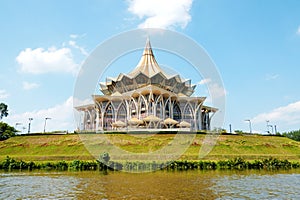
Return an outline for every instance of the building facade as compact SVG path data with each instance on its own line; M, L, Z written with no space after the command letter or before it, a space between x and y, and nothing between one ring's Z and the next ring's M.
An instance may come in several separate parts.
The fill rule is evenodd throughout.
M82 131L105 131L126 130L130 131L147 129L148 131L155 130L175 130L179 129L195 131L202 130L209 130L212 116L218 109L203 105L206 97L194 97L192 95L196 86L191 84L191 80L184 80L178 75L170 75L163 71L157 62L154 56L149 39L148 39L142 56L138 64L133 71L127 74L120 73L117 78L106 78L106 83L100 83L100 89L103 95L92 95L94 103L92 104L79 106L75 108L81 113L81 124L79 128Z

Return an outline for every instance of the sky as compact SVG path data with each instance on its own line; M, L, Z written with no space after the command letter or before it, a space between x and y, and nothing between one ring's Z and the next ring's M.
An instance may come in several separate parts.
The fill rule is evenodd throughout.
M176 31L192 39L205 49L217 67L223 81L225 90L220 93L226 96L226 113L223 128L229 130L229 123L233 130L249 131L249 124L245 119L251 119L253 132L265 133L268 129L272 132L272 127L267 128L267 119L269 125L276 126L278 132L283 132L300 129L300 87L298 82L300 71L300 1L296 0L242 0L154 0L150 1L140 0L117 0L113 1L103 0L67 0L63 1L53 0L26 0L22 1L14 0L0 0L0 22L1 26L0 41L0 102L6 103L9 107L9 116L3 120L25 133L27 133L29 118L33 118L31 125L31 132L42 132L44 128L45 118L48 117L46 131L68 130L70 132L77 128L73 115L73 93L77 75L86 58L97 46L113 36L123 32L140 28L161 28ZM210 96L204 88L208 81L199 77L195 77L191 70L185 70L179 66L173 66L175 71L192 80L197 86L195 96ZM140 59L140 54L132 54L130 61L122 65L125 73L131 71ZM165 65L169 66L165 54L153 51L157 59L163 61ZM116 71L112 66L105 75L114 77Z

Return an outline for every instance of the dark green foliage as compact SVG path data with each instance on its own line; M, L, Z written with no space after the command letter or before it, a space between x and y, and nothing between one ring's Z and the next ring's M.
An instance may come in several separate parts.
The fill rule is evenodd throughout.
M234 130L235 133L239 135L243 135L245 133L241 130Z
M78 160L74 160L73 162L69 163L69 169L74 170L96 170L98 166L97 162L82 161Z
M291 139L296 141L300 141L300 129L298 130L292 131L285 133L283 133L283 136L285 136Z
M166 170L171 171L204 170L230 170L261 169L268 170L291 169L300 168L300 162L294 162L292 163L286 160L279 160L275 158L270 158L262 160L246 161L241 158L236 158L231 160L215 161L171 161L166 163L150 162L143 162L139 161L133 162L127 162L123 164L117 162L109 161L108 160L107 165L101 162L97 161L85 161L75 160L71 162L60 161L56 162L35 163L31 161L29 162L22 161L18 161L10 157L6 157L4 161L0 162L0 169L9 170L31 170L35 169L52 170L61 170L59 171L70 170L82 171L85 170L97 170L107 172L107 170L122 170L135 172L146 171Z
M0 123L0 141L3 140L5 140L11 137L15 136L15 135L17 131L14 127L9 126L7 123L1 122Z
M0 103L0 121L3 117L7 117L8 115L8 106L6 104L2 103Z

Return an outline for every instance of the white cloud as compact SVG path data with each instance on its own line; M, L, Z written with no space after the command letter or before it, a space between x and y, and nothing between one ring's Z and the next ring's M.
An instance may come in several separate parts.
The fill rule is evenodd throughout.
M300 26L299 26L296 33L299 35L300 35Z
M74 131L75 127L73 112L73 97L69 97L66 101L61 104L56 105L47 109L44 109L36 111L27 112L19 114L11 114L4 120L13 126L17 123L22 123L22 125L17 127L18 130L20 130L24 127L23 133L27 133L28 128L29 118L34 118L31 122L31 132L43 132L44 128L45 118L48 117L52 119L47 120L46 131L54 131L58 130L65 131L63 130Z
M29 90L34 89L39 87L39 84L35 83L30 83L25 81L25 82L22 83L24 91L25 90Z
M70 40L68 44L72 47L79 50L84 56L88 56L89 55L87 51L82 47L78 45L77 45L76 41L72 40Z
M62 48L58 49L53 47L46 50L42 48L38 48L34 49L28 48L20 52L16 59L16 60L20 66L20 71L26 73L36 74L40 74L52 72L63 72L76 74L78 70L79 66L74 62L71 50L68 48Z
M284 129L289 130L294 128L299 129L300 127L300 101L297 101L297 102L289 104L286 106L280 107L273 110L269 112L259 114L252 119L252 122L256 124L261 124L265 125L267 120L271 121L270 122L270 123L275 124Z
M210 93L212 98L224 98L226 96L227 92L224 87L220 86L219 84L215 83L212 82L211 84L209 81L208 85L209 84L208 90L209 88L209 93Z
M191 21L191 17L189 13L193 0L153 0L149 1L141 0L128 0L129 6L128 11L135 15L139 17L140 20L145 19L139 26L139 28L168 28L178 26L185 28L187 24Z
M267 74L265 79L266 79L267 81L276 79L280 76L278 74Z
M68 36L72 39L78 39L82 38L86 36L86 33L80 35L78 34L71 34Z
M70 34L70 38L75 39L77 39L79 36L80 35L74 34Z
M203 79L199 82L198 83L199 85L203 85L207 84L211 82L211 79L207 78L208 79Z
M9 95L6 90L0 90L0 99L7 99L5 98L9 97Z

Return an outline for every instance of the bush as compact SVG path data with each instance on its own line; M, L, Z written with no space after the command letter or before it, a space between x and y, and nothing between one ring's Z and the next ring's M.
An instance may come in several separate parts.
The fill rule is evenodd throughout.
M296 141L300 141L300 129L298 130L292 131L285 133L287 132L283 133L283 137L284 136Z
M7 123L1 122L0 123L0 141L3 140L5 140L11 137L15 136L15 135L17 131L14 127L9 126Z

